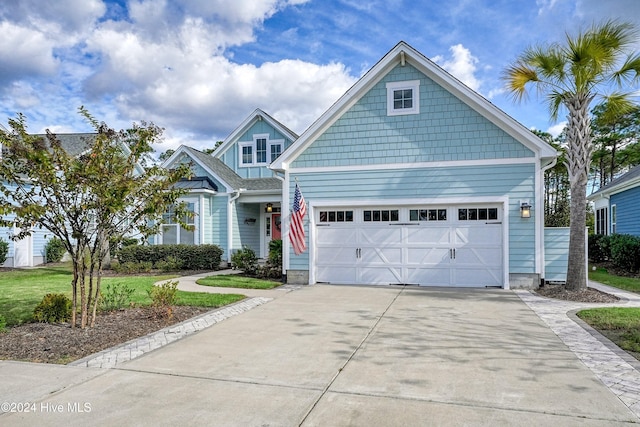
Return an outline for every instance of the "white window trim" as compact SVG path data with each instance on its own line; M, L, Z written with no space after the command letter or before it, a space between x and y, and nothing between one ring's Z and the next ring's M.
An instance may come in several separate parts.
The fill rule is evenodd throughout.
M239 165L241 167L246 167L253 166L255 163L256 156L255 149L255 141L253 142L242 142L238 143ZM244 163L243 160L243 148L245 147L251 147L252 149L252 158L251 163Z
M414 80L410 81L390 82L386 84L387 94L387 116L393 116L402 115L419 114L420 110L420 99L419 94L420 80ZM412 90L413 100L413 108L394 109L394 91L401 90L406 90L408 89Z
M267 166L271 163L272 147L275 146L280 146L280 153L284 152L284 139L272 140L269 138L269 134L254 134L252 141L239 142L238 145L239 163L239 167ZM266 162L257 162L257 139L266 139ZM252 147L252 159L251 163L243 163L243 147Z
M282 139L278 140L272 140L271 142L269 139L267 143L268 149L267 155L269 164L271 163L272 149L273 146L280 146L280 156L284 150L284 141L285 140Z
M617 216L617 205L612 203L611 208L611 213L610 211L611 219L611 223L610 227L611 233L609 234L616 234Z
M270 156L269 148L270 146L269 134L254 134L253 137L254 152L253 165L266 165L270 162L268 160ZM257 139L265 139L265 151L266 149L265 158L265 162L257 162Z

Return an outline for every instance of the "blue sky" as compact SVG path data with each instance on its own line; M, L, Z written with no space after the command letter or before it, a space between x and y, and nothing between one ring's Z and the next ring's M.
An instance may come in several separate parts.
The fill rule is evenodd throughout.
M151 121L165 129L165 144L158 151L184 144L203 149L224 138L256 108L261 108L300 134L400 40L404 40L526 126L557 133L563 124L550 122L546 107L534 92L527 102L516 104L504 91L500 73L529 45L561 41L566 33L575 34L578 29L606 19L622 19L640 26L640 0L452 0L444 1L384 0L144 0L2 0L0 10L0 124L22 111L27 117L30 131L77 132L92 131L77 113L77 107L84 104L95 117L116 128L127 128L132 122Z

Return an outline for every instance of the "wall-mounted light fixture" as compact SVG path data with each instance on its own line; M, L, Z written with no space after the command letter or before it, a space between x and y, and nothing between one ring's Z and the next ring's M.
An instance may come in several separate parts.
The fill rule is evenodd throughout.
M245 218L244 223L247 224L254 224L256 221L256 219L254 218Z
M265 212L267 213L271 213L273 210L273 204L271 203L267 203L265 208Z
M521 218L530 218L531 216L531 206L528 200L521 200L520 203Z

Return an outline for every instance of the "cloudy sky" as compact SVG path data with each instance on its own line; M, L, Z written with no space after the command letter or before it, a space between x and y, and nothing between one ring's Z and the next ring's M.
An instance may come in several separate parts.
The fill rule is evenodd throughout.
M549 121L547 110L535 93L527 102L516 104L502 89L501 73L525 47L538 43L561 41L564 35L606 19L622 19L640 25L640 0L322 0L1 0L0 13L0 124L20 112L26 114L30 132L84 132L92 130L76 112L82 104L98 119L116 128L127 128L132 122L151 121L165 129L165 142L159 151L185 144L203 149L224 138L256 108L261 108L300 134L401 39L407 42L528 127L555 132L561 125Z

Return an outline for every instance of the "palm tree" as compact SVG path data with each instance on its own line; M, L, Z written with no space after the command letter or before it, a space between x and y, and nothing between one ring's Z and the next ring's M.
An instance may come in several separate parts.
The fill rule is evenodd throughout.
M522 100L527 94L527 89L532 85L544 96L554 121L563 107L568 111L566 164L570 182L570 239L566 289L578 291L587 287L585 246L586 208L586 195L589 167L593 150L589 106L596 98L606 101L620 113L628 111L633 105L630 92L623 92L625 86L629 88L640 81L640 54L628 51L636 40L637 32L631 24L608 21L579 33L576 37L566 36L565 43L531 47L527 49L519 56L514 64L506 69L503 77L516 100ZM615 88L614 92L605 95L606 89Z

